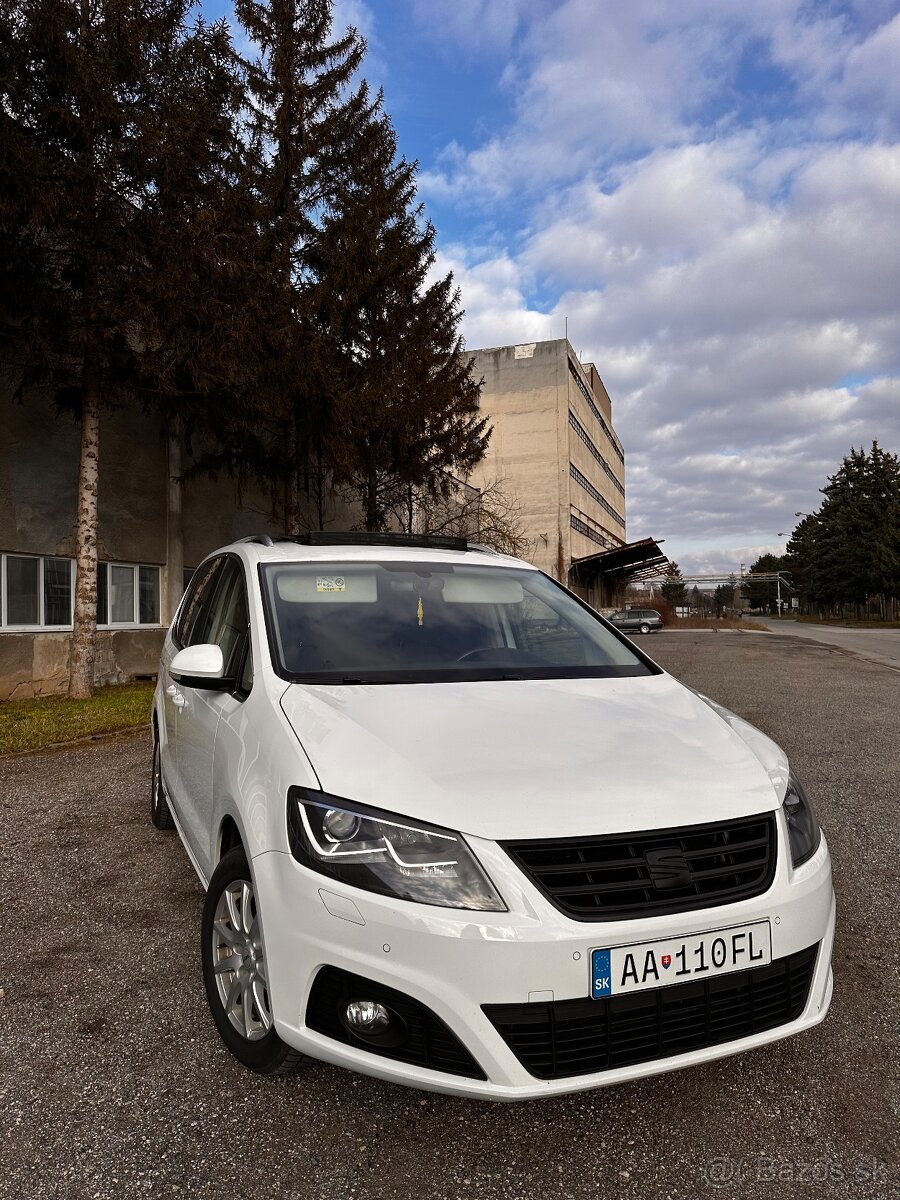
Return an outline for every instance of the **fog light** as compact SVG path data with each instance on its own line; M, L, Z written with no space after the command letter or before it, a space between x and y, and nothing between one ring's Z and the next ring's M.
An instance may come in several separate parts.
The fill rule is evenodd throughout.
M345 1016L348 1027L356 1033L361 1034L377 1034L386 1031L392 1022L388 1009L380 1003L368 1000L354 1000L347 1006Z

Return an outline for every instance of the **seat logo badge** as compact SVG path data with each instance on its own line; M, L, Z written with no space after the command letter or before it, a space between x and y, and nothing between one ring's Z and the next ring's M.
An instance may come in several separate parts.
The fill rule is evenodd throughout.
M684 854L677 846L646 850L644 855L651 880L657 890L671 890L690 887L692 882L690 870Z

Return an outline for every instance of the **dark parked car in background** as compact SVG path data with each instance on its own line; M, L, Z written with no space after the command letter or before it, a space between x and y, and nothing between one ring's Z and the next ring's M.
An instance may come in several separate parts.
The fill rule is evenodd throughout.
M661 630L663 626L662 617L658 611L650 609L639 609L635 608L617 611L609 619L615 626L624 631L637 631L643 634Z

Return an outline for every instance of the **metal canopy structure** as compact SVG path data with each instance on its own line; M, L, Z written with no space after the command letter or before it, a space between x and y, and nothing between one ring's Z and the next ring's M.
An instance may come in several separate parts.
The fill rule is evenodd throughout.
M686 575L681 577L681 581L686 584L697 585L702 590L709 589L717 585L730 584L740 588L750 584L781 581L789 590L793 590L790 575L783 572L747 572L741 573L735 572L707 575Z
M669 561L660 548L660 544L652 538L647 538L574 560L570 572L570 581L580 587L591 588L599 584L607 591L613 591L627 581L650 578L663 574Z

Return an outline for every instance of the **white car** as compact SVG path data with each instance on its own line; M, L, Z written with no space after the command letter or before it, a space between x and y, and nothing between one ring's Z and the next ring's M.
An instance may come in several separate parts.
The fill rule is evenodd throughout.
M823 1020L831 999L835 906L827 844L781 749L751 725L679 684L573 594L531 565L449 539L312 533L300 539L249 538L213 554L197 569L164 644L154 705L152 819L162 829L173 820L207 893L202 924L202 965L212 1016L227 1047L246 1066L263 1073L290 1070L304 1055L418 1088L485 1099L518 1100L592 1088L717 1059L808 1029Z

